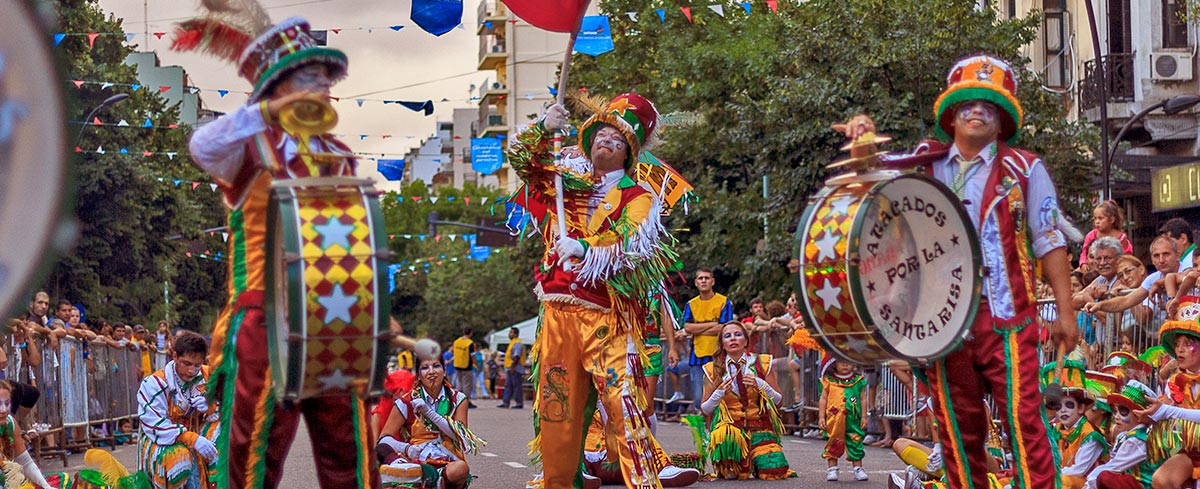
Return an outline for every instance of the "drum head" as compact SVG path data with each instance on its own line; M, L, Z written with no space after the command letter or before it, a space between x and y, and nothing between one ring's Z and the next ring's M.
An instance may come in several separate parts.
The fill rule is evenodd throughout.
M48 37L37 24L27 2L9 2L5 15L0 16L0 231L0 266L0 306L7 310L20 294L28 292L29 285L38 283L34 277L54 254L46 251L51 245L58 251L74 239L74 228L60 228L59 217L64 206L74 206L74 185L67 181L63 108L58 90L61 85L49 47ZM57 194L48 197L47 191Z
M922 175L907 175L874 187L858 213L851 236L848 276L856 307L864 322L873 323L886 348L902 358L914 361L925 361L941 357L956 348L968 330L976 312L982 279L980 252L974 226L956 197L942 184Z

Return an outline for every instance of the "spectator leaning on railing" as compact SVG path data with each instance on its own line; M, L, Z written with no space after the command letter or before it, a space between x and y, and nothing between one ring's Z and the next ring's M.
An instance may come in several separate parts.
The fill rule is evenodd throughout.
M1146 276L1142 266L1141 273L1144 277L1136 287L1120 287L1131 290L1128 294L1113 297L1096 302L1089 302L1083 306L1083 311L1091 313L1096 311L1115 312L1128 310L1149 300L1162 304L1169 298L1164 295L1164 276L1175 272L1179 265L1179 255L1176 243L1165 235L1161 235L1152 242L1150 249L1152 262L1156 271ZM1133 262L1126 260L1126 264L1120 264L1127 257L1121 257L1116 268L1120 282L1127 281L1127 275L1135 272L1127 268L1133 266Z
M1081 291L1073 296L1073 306L1078 309L1083 307L1085 303L1093 302L1105 298L1116 278L1116 271L1115 263L1117 258L1123 255L1122 245L1118 240L1108 237L1101 237L1093 241L1088 251L1091 257L1089 263L1099 275L1095 280Z

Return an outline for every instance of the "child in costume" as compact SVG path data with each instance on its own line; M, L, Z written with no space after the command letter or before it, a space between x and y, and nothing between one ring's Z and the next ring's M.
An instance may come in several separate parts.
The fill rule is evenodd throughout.
M0 487L14 488L21 486L20 474L37 489L54 489L41 472L27 449L25 440L19 425L14 421L12 399L13 389L12 385L6 381L0 380L0 460L4 461L4 465L15 465L17 470L12 472L9 467L0 467L5 470L0 473Z
M783 428L777 405L782 399L771 364L771 355L755 355L746 351L749 341L749 332L742 323L730 322L722 326L719 346L712 362L705 365L705 400L701 406L704 413L712 416L708 453L718 476L728 479L746 480L752 476L764 480L780 480L797 476L789 467L780 445Z
M1180 488L1190 480L1200 478L1200 391L1200 325L1196 322L1200 314L1200 306L1197 302L1198 297L1184 296L1176 320L1166 321L1160 328L1161 342L1165 349L1174 355L1178 371L1172 375L1165 384L1165 394L1162 398L1150 401L1147 408L1136 413L1147 416L1155 422L1148 436L1149 446L1148 457L1153 460L1166 459L1152 476L1153 487L1166 488Z
M213 440L217 431L218 412L206 399L207 380L203 368L208 352L207 340L197 334L183 331L173 342L174 356L162 369L143 379L138 394L140 429L139 437L141 468L156 489L202 489L208 487L210 465L217 462L218 452Z
M1086 481L1086 476L1098 463L1101 458L1107 454L1108 444L1102 433L1096 430L1086 418L1085 414L1094 401L1085 384L1085 369L1082 364L1067 360L1062 367L1061 378L1056 372L1056 364L1052 362L1046 365L1041 372L1044 384L1058 383L1062 386L1063 396L1054 418L1055 423L1051 430L1051 439L1057 444L1061 459L1061 483L1063 488L1081 488Z
M1147 408L1157 396L1151 388L1136 380L1127 380L1119 392L1114 392L1107 397L1107 403L1113 410L1115 439L1109 460L1091 471L1087 476L1086 489L1151 489L1152 476L1159 465L1148 460L1147 455L1147 437L1150 420L1144 416L1139 416L1137 412Z
M829 435L822 457L828 460L827 481L839 481L838 459L844 454L852 463L855 479L859 481L868 481L868 476L862 466L862 460L864 456L863 441L867 420L864 414L870 409L868 397L866 393L867 382L863 376L857 372L853 364L839 360L827 359L822 369L821 382L823 389L819 404L819 427Z
M394 401L394 407L382 429L376 450L381 462L380 473L384 487L426 487L431 484L452 489L468 488L471 478L465 454L478 454L478 446L487 443L477 437L467 428L468 410L465 404L466 395L452 387L446 378L444 368L439 359L422 359L418 367L419 387L401 395Z

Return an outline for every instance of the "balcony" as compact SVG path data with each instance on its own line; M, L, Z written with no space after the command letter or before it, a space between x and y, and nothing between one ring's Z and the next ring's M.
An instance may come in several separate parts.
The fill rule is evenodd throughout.
M1134 101L1134 65L1135 55L1131 53L1118 53L1101 57L1104 69L1107 103L1126 103ZM1084 62L1084 75L1081 82L1079 92L1079 102L1081 110L1086 111L1099 107L1101 100L1101 87L1095 59ZM1089 115L1089 119L1095 120L1099 118Z
M481 124L482 128L477 136L481 138L494 137L501 135L507 136L508 128L502 115L491 114L486 117L486 119L482 120L483 124Z
M477 70L481 71L494 70L505 65L508 57L506 50L505 37L493 34L480 35L480 44Z
M488 30L488 23L490 23L492 32L503 32L507 18L507 11L503 3L498 0L484 0L480 2L477 12L478 25L477 30L477 34L481 34Z

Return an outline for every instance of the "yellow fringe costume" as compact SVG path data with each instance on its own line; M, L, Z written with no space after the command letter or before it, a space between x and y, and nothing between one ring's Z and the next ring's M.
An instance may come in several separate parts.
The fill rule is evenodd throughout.
M712 417L708 450L710 461L720 477L736 476L740 480L748 479L752 475L761 480L781 480L797 476L789 467L780 445L783 427L778 410L774 403L756 387L747 388L739 384L737 388L731 388L723 397ZM772 356L765 355L743 356L752 362L743 369L743 375L748 374L764 379L769 375ZM708 381L714 385L722 383L725 378L717 378L715 361L703 366ZM727 372L726 376L734 376L734 372Z

